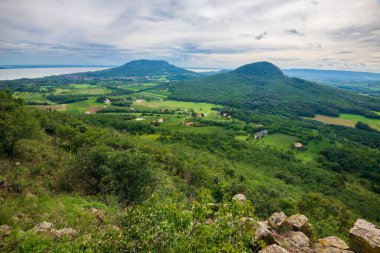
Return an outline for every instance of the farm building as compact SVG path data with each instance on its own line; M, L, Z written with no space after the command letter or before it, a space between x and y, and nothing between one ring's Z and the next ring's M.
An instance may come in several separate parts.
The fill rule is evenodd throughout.
M142 103L146 100L142 99L136 99L135 102L138 103Z
M301 143L296 142L298 143L294 143L294 147L298 149L302 148L303 146L303 144Z
M162 118L158 119L155 121L158 123L163 123L164 121L164 119Z

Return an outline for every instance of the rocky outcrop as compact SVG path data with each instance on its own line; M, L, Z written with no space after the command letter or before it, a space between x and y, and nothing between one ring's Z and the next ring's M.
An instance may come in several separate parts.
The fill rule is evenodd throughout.
M309 238L313 238L312 229L307 217L305 215L299 214L295 214L286 219L288 220L287 221L292 228L292 230L299 231L303 233Z
M90 211L96 218L97 220L102 222L102 220L103 222L105 218L105 214L101 211L100 210L95 208L91 208Z
M350 246L340 238L333 236L329 236L319 240L313 245L312 227L305 215L298 214L288 217L282 212L277 212L272 214L268 221L259 221L255 226L255 232L253 240L256 245L261 245L263 241L267 247L260 249L254 249L261 253L349 253L380 253L380 229L374 225L362 219L358 219L350 231L349 237L350 241Z
M34 233L38 234L51 235L54 230L54 225L51 223L45 221L36 225L35 226L32 230Z
M242 202L243 203L247 201L247 200L244 194L237 194L231 199L238 201L238 202Z
M1 225L0 228L0 237L4 237L9 235L12 231L12 228L10 226L6 225Z
M269 226L267 221L261 221L257 223L255 227L255 232L254 241L257 242L261 240L263 241L268 245L274 244L279 242L275 239L275 235L272 228Z
M71 228L62 228L64 229L57 230L53 233L53 237L56 239L68 239L72 240L76 238L77 236L77 231Z
M51 223L44 221L44 222L37 224L31 231L37 234L42 234L46 236L53 237L53 238L58 240L63 239L67 239L72 240L76 238L78 233L77 232L77 231L71 228L66 228L60 229L58 230L54 229L54 225Z
M321 239L315 244L313 249L315 253L352 253L354 252L349 250L349 246L341 239L337 237L333 236L331 236Z
M264 249L260 250L259 253L289 253L289 252L280 246L279 246L275 244L269 246Z
M350 248L357 253L380 253L380 229L374 225L362 219L358 219L350 230L349 237Z

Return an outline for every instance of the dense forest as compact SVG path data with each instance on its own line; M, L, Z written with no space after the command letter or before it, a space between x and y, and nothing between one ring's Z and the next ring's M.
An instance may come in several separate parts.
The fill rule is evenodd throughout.
M206 77L199 78L173 84L171 88L172 94L169 98L188 101L201 101L222 104L235 107L260 110L264 112L269 112L275 114L289 114L301 116L311 117L317 114L336 116L343 112L360 114L374 118L380 118L380 116L371 111L379 111L379 99L342 91L319 84L285 76L279 68L268 62L263 62L245 65L233 71Z

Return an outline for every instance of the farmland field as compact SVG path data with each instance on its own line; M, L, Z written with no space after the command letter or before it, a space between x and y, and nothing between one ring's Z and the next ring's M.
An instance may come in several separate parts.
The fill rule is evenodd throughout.
M370 119L360 115L350 114L341 114L339 118L345 119L347 120L351 120L356 122L361 121L359 122L363 122L367 124L371 127L375 129L380 131L380 120L378 119Z
M340 125L350 127L355 127L355 125L357 122L353 120L340 118L316 114L314 118L308 118L311 119L316 120L322 122L326 124Z
M168 101L145 101L141 103L133 103L133 107L138 110L161 110L159 109L177 110L184 111L188 109L193 109L197 112L203 112L207 114L209 114L212 112L216 112L211 110L211 108L218 108L222 107L219 105L208 103L203 103L187 102L171 100L166 100Z
M319 121L327 124L340 125L350 127L355 127L356 123L360 121L361 122L363 122L367 124L371 127L375 129L380 131L380 120L378 119L373 119L367 118L363 116L354 114L342 114L338 117L334 117L316 114L317 115L313 118L307 118Z

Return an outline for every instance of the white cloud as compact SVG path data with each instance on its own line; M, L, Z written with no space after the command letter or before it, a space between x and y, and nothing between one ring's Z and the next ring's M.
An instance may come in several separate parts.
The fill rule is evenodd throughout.
M219 67L233 67L260 60L272 61L282 67L299 67L368 70L380 72L380 3L376 0L248 0L217 0L188 0L184 1L172 0L83 0L79 1L63 0L41 0L37 1L21 0L1 0L0 5L0 64L84 63L99 64L121 64L129 60L141 58L166 59L180 66Z

